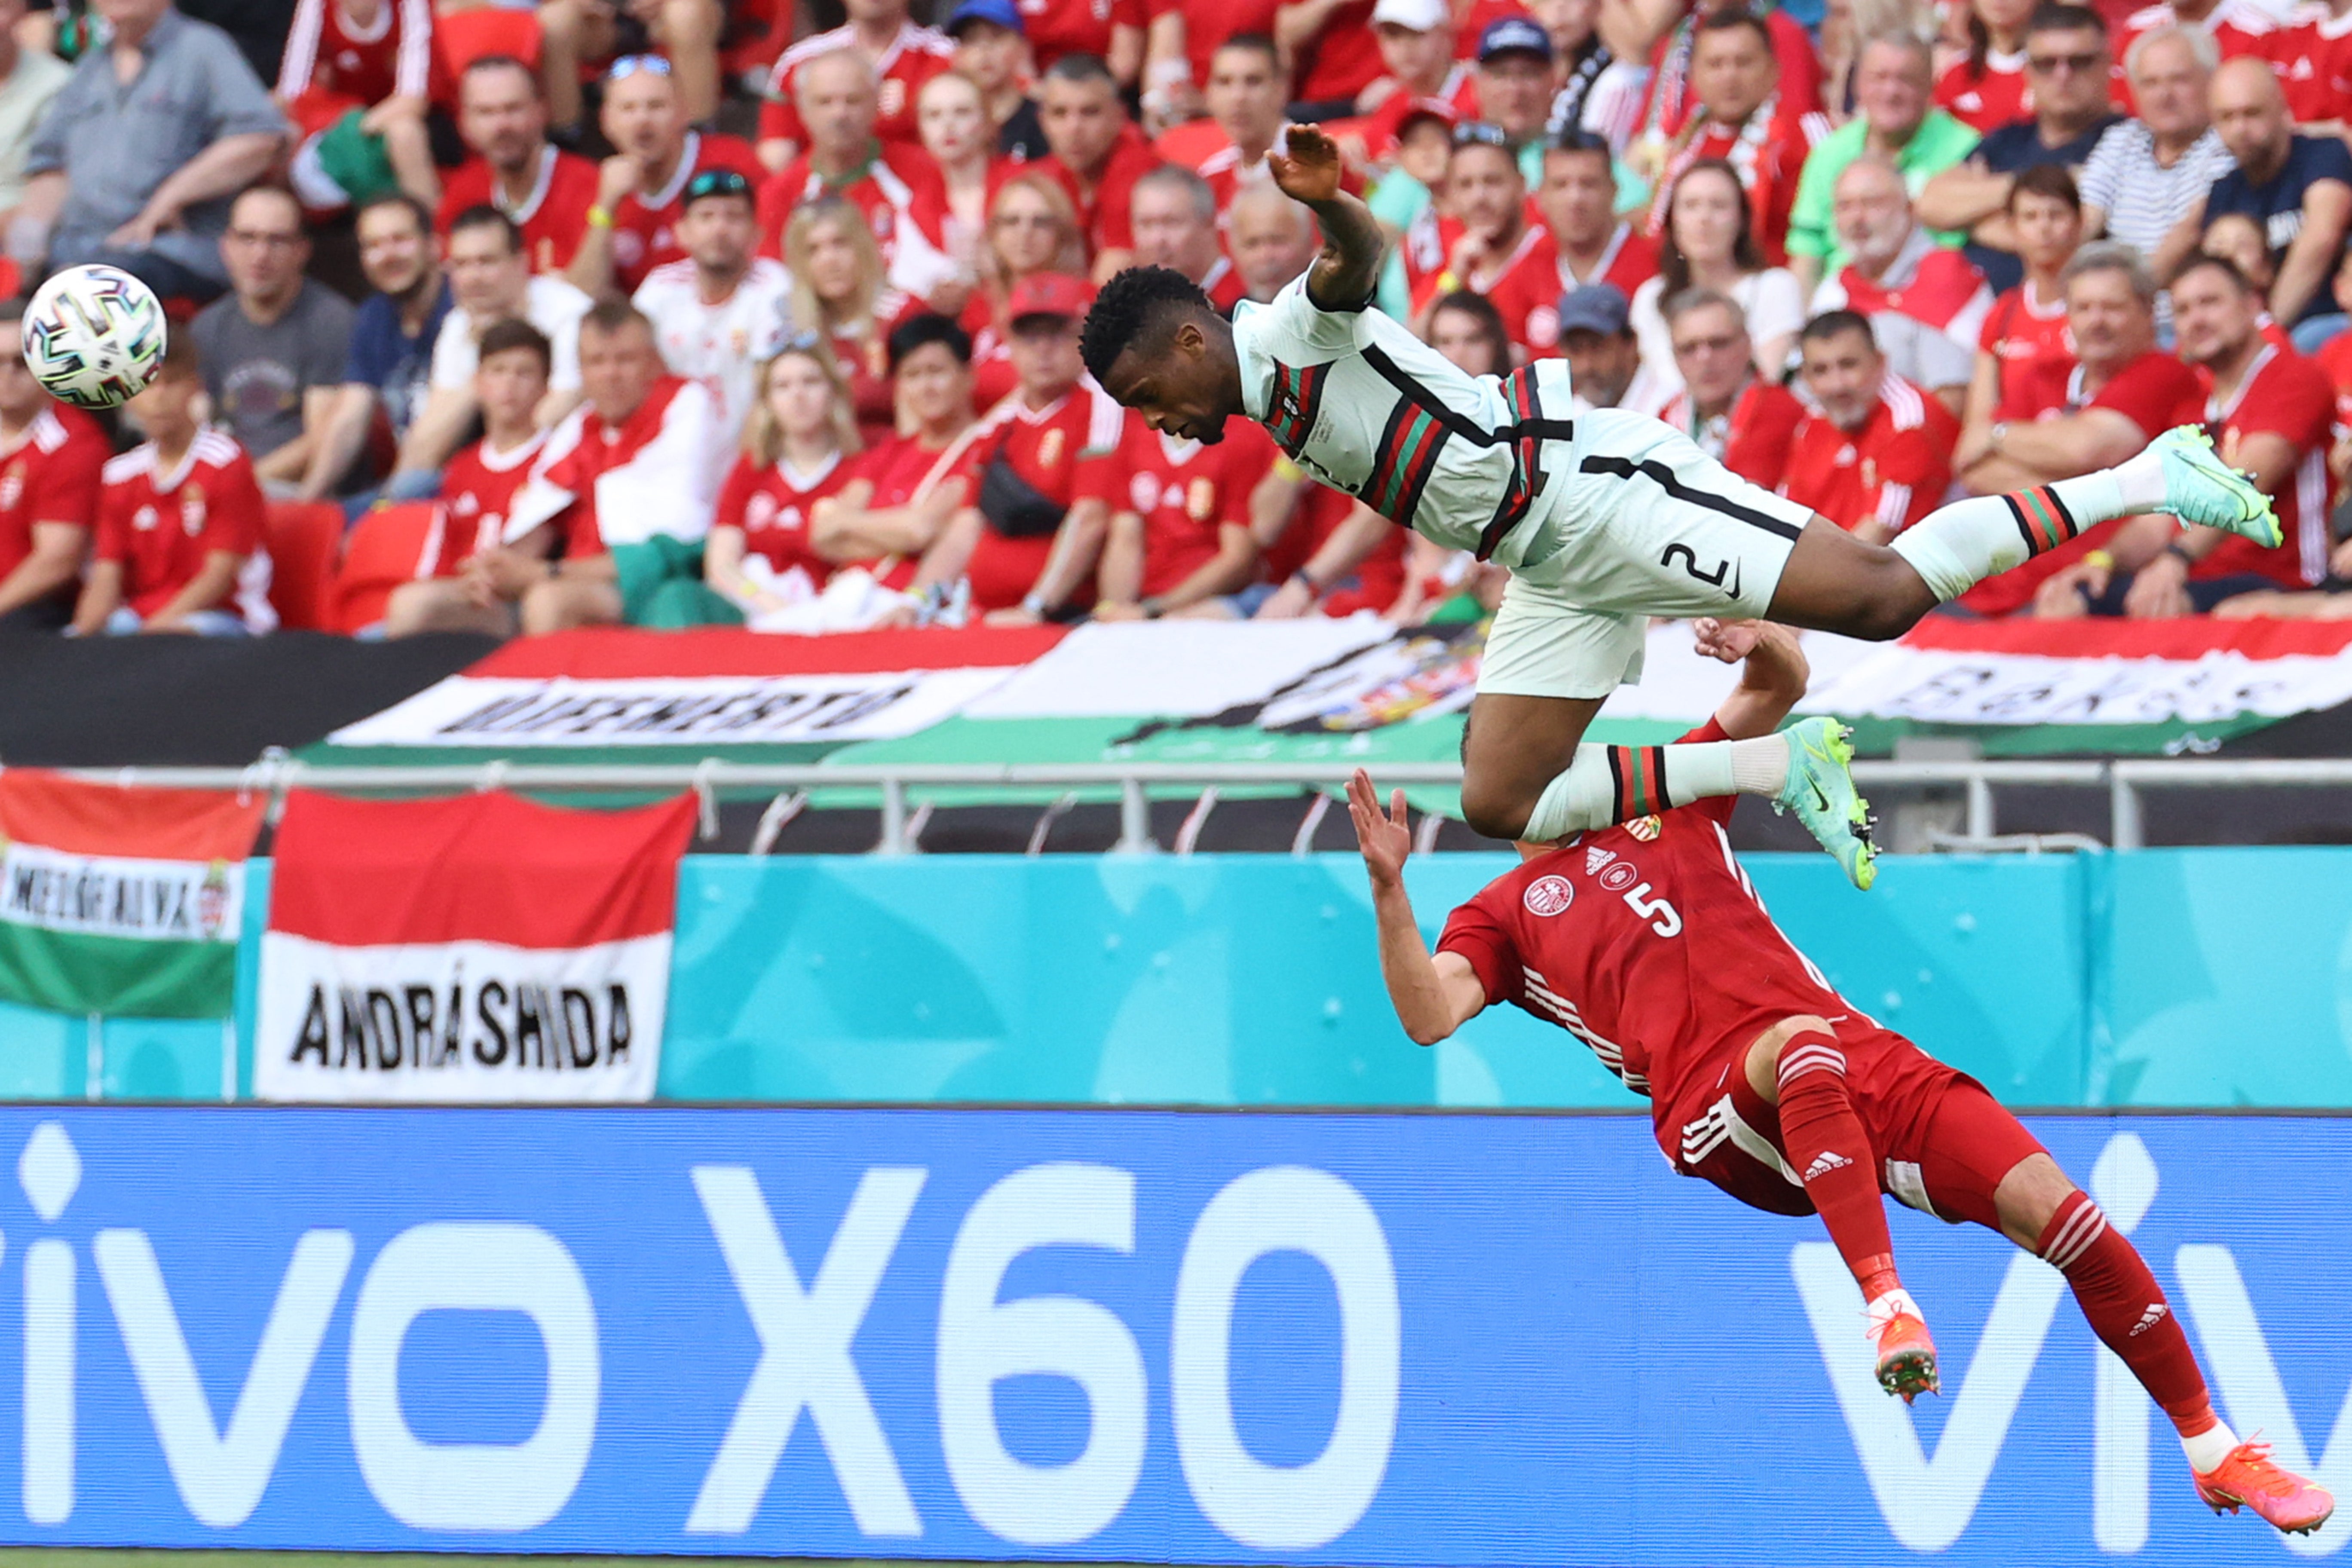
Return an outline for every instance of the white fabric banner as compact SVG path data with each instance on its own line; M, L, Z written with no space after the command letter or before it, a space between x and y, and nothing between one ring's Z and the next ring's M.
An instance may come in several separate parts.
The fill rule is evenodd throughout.
M1396 636L1397 628L1367 613L1343 619L1319 617L1257 622L1174 620L1085 625L964 711L969 718L992 720L1098 717L1194 718L1262 701L1323 666Z
M263 1100L343 1103L609 1103L649 1100L656 1082L673 943L668 932L569 949L520 947L487 942L342 946L272 930L263 934L254 1047L254 1093Z

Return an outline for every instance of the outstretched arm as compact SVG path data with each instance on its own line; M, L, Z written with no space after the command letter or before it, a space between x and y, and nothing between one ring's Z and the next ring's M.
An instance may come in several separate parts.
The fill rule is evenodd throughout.
M1396 1012L1408 1036L1420 1045L1433 1045L1445 1038L1487 1005L1485 989L1468 960L1457 952L1430 953L1420 932L1401 874L1412 846L1402 790L1395 791L1387 814L1367 773L1359 769L1349 783L1349 805L1372 888L1382 974Z
M1342 157L1335 142L1315 127L1293 125L1286 130L1287 153L1270 152L1269 167L1278 188L1313 211L1324 234L1324 247L1308 272L1307 289L1311 302L1323 310L1351 311L1364 308L1374 293L1384 258L1386 239L1367 205L1341 188Z
M1743 740L1771 734L1807 691L1810 668L1796 633L1774 623L1703 618L1694 623L1698 653L1726 662L1744 662L1740 683L1717 710L1716 721L1730 740Z

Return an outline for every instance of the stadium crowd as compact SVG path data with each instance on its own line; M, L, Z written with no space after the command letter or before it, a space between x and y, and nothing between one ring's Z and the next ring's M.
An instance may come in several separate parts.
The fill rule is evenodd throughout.
M1656 413L1743 474L1874 540L1894 535L1954 493L2010 492L2113 464L2171 425L2200 421L2276 500L2286 542L2274 552L2157 516L2107 524L1968 595L1967 612L2048 617L2352 615L2352 547L2331 537L2332 501L2352 459L2352 0L2085 5L2023 0L961 0L928 26L901 0L851 0L838 26L772 0L288 0L232 7L156 0L0 1L0 294L83 261L135 272L180 321L157 381L108 422L50 401L20 362L21 305L0 306L0 624L72 632L268 629L294 540L335 579L310 620L370 634L744 624L781 631L1174 616L1475 618L1495 603L1496 574L1306 479L1255 426L1203 447L1148 430L1085 376L1076 343L1096 285L1137 262L1180 269L1223 308L1272 298L1316 253L1313 218L1273 187L1266 155L1292 121L1333 132L1394 247L1378 303L1474 374L1564 354L1584 403Z

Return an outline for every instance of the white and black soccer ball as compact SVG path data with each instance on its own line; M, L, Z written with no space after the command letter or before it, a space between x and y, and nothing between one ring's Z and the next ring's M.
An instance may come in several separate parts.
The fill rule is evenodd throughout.
M147 285L125 271L101 265L80 265L59 271L37 289L22 321L22 354L31 374L54 397L84 409L96 410L120 405L151 383L165 353L168 326L162 303Z

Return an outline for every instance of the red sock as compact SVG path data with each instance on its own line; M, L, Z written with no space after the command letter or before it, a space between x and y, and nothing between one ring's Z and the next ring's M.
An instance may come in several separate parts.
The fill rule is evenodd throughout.
M1779 1114L1783 1147L1836 1247L1862 1289L1866 1303L1899 1287L1877 1177L1876 1158L1852 1101L1845 1079L1845 1059L1833 1035L1809 1031L1793 1037L1782 1047L1779 1063Z
M2067 1196L2038 1239L2035 1251L2065 1276L2084 1314L2098 1337L2121 1359L2186 1437L2197 1436L2216 1425L2208 1390L2184 1332L2151 1271L2127 1239L2113 1228L2089 1195L2077 1190Z

